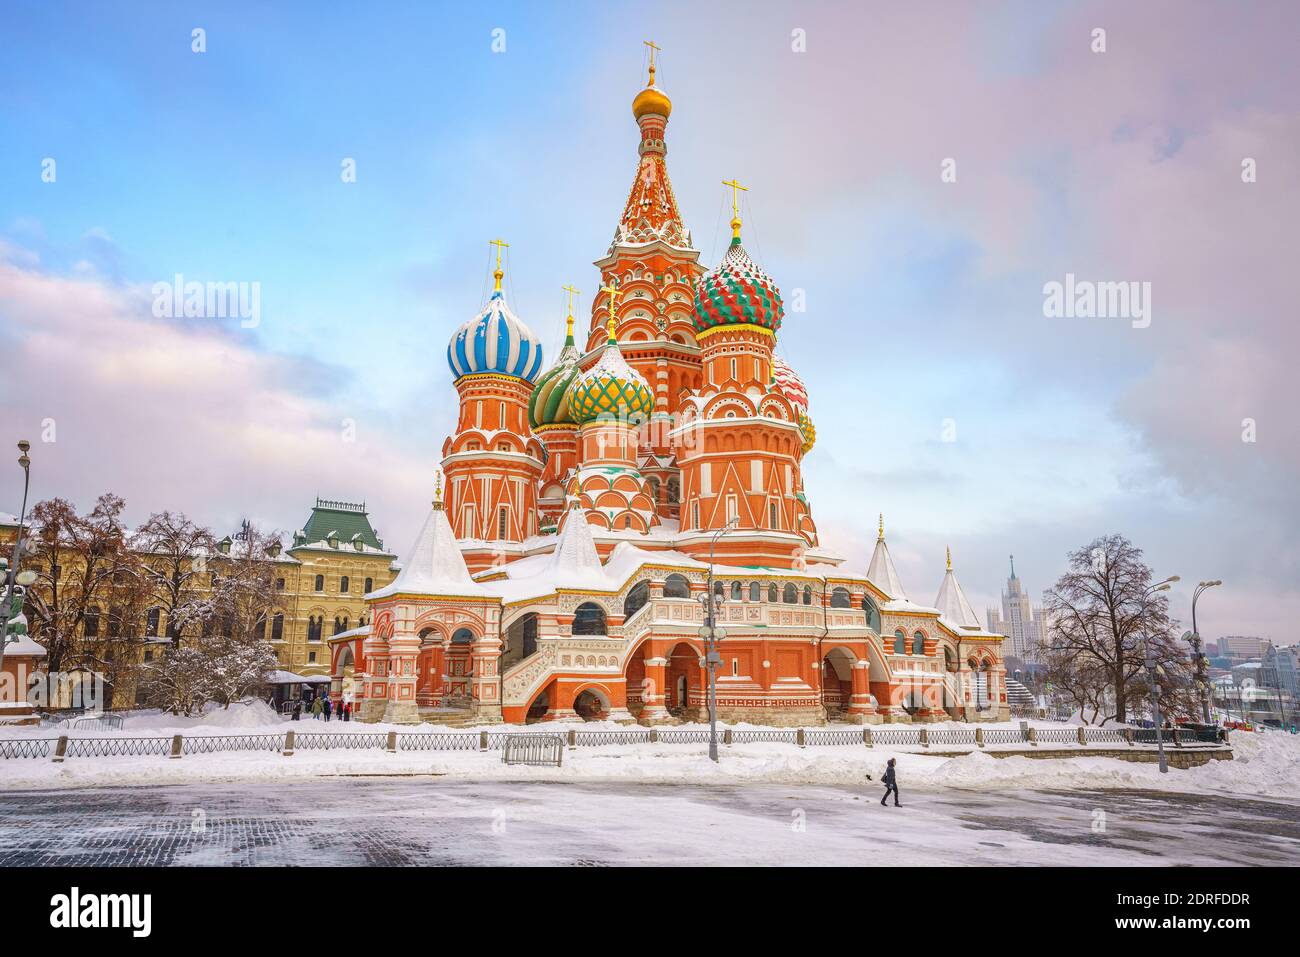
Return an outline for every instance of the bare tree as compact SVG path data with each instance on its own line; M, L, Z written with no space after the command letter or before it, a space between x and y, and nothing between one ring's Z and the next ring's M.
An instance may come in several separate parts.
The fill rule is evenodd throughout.
M209 561L217 548L211 530L194 523L183 514L165 511L150 516L136 531L132 544L143 559L144 572L150 589L150 607L159 608L159 618L165 620L165 636L171 640L173 647L180 647L183 636L195 634L212 612Z
M1081 707L1093 710L1095 716L1125 721L1136 703L1149 692L1145 676L1145 657L1152 655L1161 668L1160 689L1169 706L1177 705L1180 684L1187 672L1187 652L1174 636L1176 622L1169 617L1166 595L1152 590L1153 572L1142 560L1142 551L1120 534L1102 536L1068 556L1069 568L1045 597L1045 609L1052 624L1042 650L1056 685Z
M112 493L104 493L88 515L78 515L73 504L58 498L37 503L32 513L34 532L31 546L24 546L39 577L27 593L34 635L47 650L46 667L52 674L79 664L83 638L99 639L101 630L109 626L112 609L117 606L119 628L124 627L129 609L112 603L116 594L125 599L139 580L139 566L127 545L121 515L125 501Z
M267 624L275 612L283 607L283 594L276 589L276 569L269 545L279 540L247 523L235 541L216 542L211 556L205 558L203 578L191 575L175 607L185 624L194 626L181 645L173 644L162 657L147 668L146 693L151 703L180 715L190 715L212 700L225 706L262 690L267 675L279 661L267 638ZM197 535L168 539L174 542L195 541ZM166 527L173 529L180 525L173 519Z
M220 621L223 634L242 642L266 640L267 625L274 613L285 608L284 594L276 588L277 567L272 553L282 534L277 532L264 532L249 522L245 522L239 534L226 550L219 549L210 564L213 574L211 599L214 616Z

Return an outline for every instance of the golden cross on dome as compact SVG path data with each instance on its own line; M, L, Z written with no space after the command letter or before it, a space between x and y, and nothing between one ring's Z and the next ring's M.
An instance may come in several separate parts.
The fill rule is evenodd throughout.
M947 564L947 570L951 571L952 567L951 552L950 547L946 546Z
M733 178L731 181L723 181L723 185L731 188L732 192L732 205L733 217L730 224L733 230L733 239L739 239L740 233L741 220L739 216L738 201L738 191L748 191L748 187L739 184L737 180Z
M503 276L502 263L502 250L509 247L508 243L500 239L491 240L490 245L496 246L496 267L494 271L495 288L496 292L501 290L501 280Z
M573 324L574 323L572 305L574 295L580 294L580 290L575 289L571 283L562 287L568 294L568 301L566 319L567 330L565 335L572 336Z
M441 510L443 506L442 499L442 475L441 470L435 470L435 496L432 504L435 510Z
M642 42L649 48L649 77L648 86L654 86L655 68L654 56L656 52L662 49L656 45L653 40L647 40Z
M879 516L879 523L878 540L883 541L884 537L884 532L883 511Z
M617 284L617 280L611 278L610 285L602 287L601 291L608 293L610 297L610 313L607 323L609 341L616 341L615 333L617 320L615 314L617 297L620 293Z

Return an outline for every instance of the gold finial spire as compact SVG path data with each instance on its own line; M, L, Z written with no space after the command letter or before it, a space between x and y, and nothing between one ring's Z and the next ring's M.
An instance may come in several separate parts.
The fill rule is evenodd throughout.
M574 296L581 293L571 283L561 288L568 293L568 298L566 320L566 339L572 339L574 321L572 305Z
M950 547L946 547L947 568L948 572L952 570L952 566L951 553Z
M732 243L740 243L740 192L749 192L749 186L741 186L734 178L729 181L723 178L723 186L732 186Z
M730 182L723 178L723 186L732 186L732 242L740 242L740 196L741 192L749 192L749 186L742 186L732 178Z
M655 82L655 74L656 70L655 66L654 57L656 52L662 49L656 45L653 40L647 40L642 42L649 48L649 73L648 86L654 86Z
M489 242L496 247L496 266L493 274L495 282L494 290L499 292L501 289L501 282L504 274L502 267L502 252L503 248L508 248L509 244L500 239L496 239Z
M442 476L441 470L435 470L435 495L432 503L434 510L442 510L443 506L442 497L442 486L441 482Z
M616 305L617 297L620 293L618 288L616 279L611 279L609 285L602 287L601 291L610 295L609 313L609 317L607 320L608 342L616 342L616 328L617 324L616 311Z
M884 539L884 532L883 511L879 516L879 523L878 540L883 541Z

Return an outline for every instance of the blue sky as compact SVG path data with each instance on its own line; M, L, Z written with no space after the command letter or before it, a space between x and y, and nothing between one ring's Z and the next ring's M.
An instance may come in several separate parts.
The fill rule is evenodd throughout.
M333 10L317 4L11 4L0 43L0 338L16 359L0 411L0 434L39 433L45 418L58 422L59 440L37 447L39 492L87 504L105 487L126 495L135 519L166 506L227 527L244 515L292 531L315 495L367 500L392 545L406 546L455 409L444 344L486 295L491 237L511 242L507 290L514 309L555 349L563 333L563 284L590 291L635 169L637 136L628 106L644 80L644 38L663 46L659 79L674 101L667 160L684 218L710 264L725 242L724 177L747 181L746 245L785 291L805 290L808 312L787 316L779 348L808 383L820 442L805 466L815 514L829 543L863 567L881 510L909 592L928 601L939 583L946 544L977 607L996 599L1009 552L1035 593L1060 574L1065 552L1113 530L1132 536L1162 574L1224 579L1222 630L1286 637L1297 596L1296 436L1285 356L1296 344L1286 292L1300 197L1288 176L1264 175L1248 190L1236 175L1242 155L1257 155L1264 172L1295 166L1298 82L1283 40L1297 25L1286 5L1259 4L1228 19L1213 5L1167 4L807 5L411 4ZM1118 322L1044 319L1041 286L1065 275L1154 282L1157 318L1146 331ZM195 280L260 282L260 327L149 318L147 288L178 273ZM1245 416L1261 422L1258 443L1239 441ZM1089 50L1091 29L1108 29L1107 53ZM943 158L957 158L958 182L939 181ZM57 183L40 181L42 158L57 160ZM340 182L343 158L357 160L357 183ZM356 422L358 442L339 444L342 420ZM206 29L207 52L191 52L192 28ZM940 441L944 420L956 421L957 442ZM793 30L805 31L806 53L791 49Z

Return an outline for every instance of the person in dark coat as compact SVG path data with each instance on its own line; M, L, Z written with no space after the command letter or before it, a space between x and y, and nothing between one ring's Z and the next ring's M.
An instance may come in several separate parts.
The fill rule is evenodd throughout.
M296 700L293 705L292 712L292 720L299 721L301 716L302 704L300 700Z
M350 718L352 710L352 705L350 701L343 703L343 720L346 722L350 721Z
M323 717L327 723L330 719L332 711L332 701L327 697L325 697L322 710L323 710Z
M896 782L895 759L889 758L883 777L883 782L886 788L885 794L880 803L882 806L886 806L886 802L891 792L894 794L894 802L896 807L901 806L899 802L899 794Z

